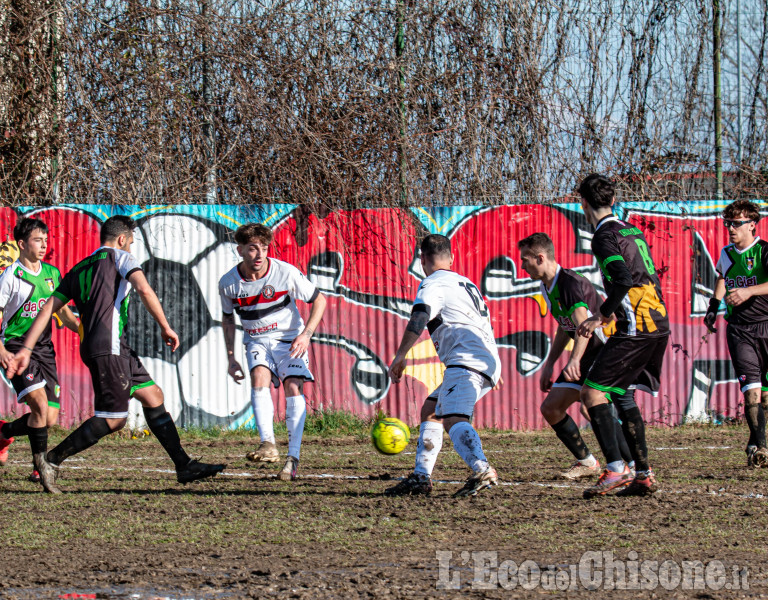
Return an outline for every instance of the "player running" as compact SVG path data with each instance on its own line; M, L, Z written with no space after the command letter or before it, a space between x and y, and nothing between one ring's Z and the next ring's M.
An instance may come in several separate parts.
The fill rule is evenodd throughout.
M584 380L595 358L603 346L606 337L600 328L591 338L576 336L576 331L582 322L598 312L599 300L593 285L583 276L572 270L563 268L556 262L554 244L546 233L535 233L518 242L522 266L532 279L541 281L541 292L547 303L549 311L558 323L558 328L548 357L542 368L540 378L540 389L548 394L541 406L541 412L558 437L573 455L575 460L572 466L562 474L563 478L574 480L601 474L600 464L589 451L574 420L565 412L573 403L579 402ZM554 383L551 382L554 365L570 341L574 343L568 362ZM620 428L615 429L622 458L632 470L634 466L629 449ZM612 398L615 405L623 405L625 411L635 407L634 387L630 386L625 395Z
M723 212L724 225L728 231L730 244L722 249L716 268L718 276L713 297L703 322L711 332L716 332L715 324L721 301L725 298L727 327L726 335L730 356L744 396L746 419L750 433L746 450L748 467L768 467L768 448L766 444L766 421L765 412L768 407L768 391L761 393L763 376L768 370L768 243L756 235L756 227L760 219L758 206L750 201L740 200L727 205Z
M322 318L326 305L326 298L295 266L267 256L273 237L272 230L261 224L253 223L240 226L234 234L242 261L220 279L219 288L223 313L222 324L229 365L229 375L238 383L246 377L234 354L235 327L234 312L240 316L251 384L251 402L261 441L258 449L245 455L252 462L276 462L279 458L273 427L274 407L270 390L270 383L277 387L283 382L286 399L286 422L289 440L287 461L278 475L280 480L296 480L306 413L306 403L303 391L304 381L314 382L314 378L309 368L308 354L311 338ZM312 304L306 326L299 313L296 300Z
M36 218L21 218L14 227L13 234L19 249L19 258L4 271L0 278L0 309L2 316L2 342L0 346L0 362L4 369L8 367L15 353L27 345L27 334L38 312L46 303L61 279L60 270L42 260L47 252L48 226ZM0 420L0 465L4 465L8 456L8 447L16 436L28 436L35 470L32 477L41 483L46 491L56 493L53 470L45 464L48 439L47 429L57 422L60 407L58 379L50 320L31 355L28 367L22 372L13 377L11 382L17 394L18 403L27 403L31 412L11 422ZM65 326L77 334L79 322L67 307L63 306L57 314Z
M147 425L174 462L178 482L186 483L214 475L224 469L224 464L207 464L191 459L182 447L174 421L165 408L163 394L145 369L138 356L125 342L128 313L128 293L134 288L148 311L161 328L163 341L174 351L179 347L179 337L168 324L161 305L138 262L130 253L135 222L127 216L114 216L104 221L100 233L101 247L76 265L65 276L30 328L24 345L15 355L8 370L9 378L24 371L40 337L50 325L51 316L71 300L75 302L81 317L83 333L80 349L81 357L91 373L94 392L95 414L47 454L47 461L57 470L65 459L94 445L102 438L124 427L127 421L130 397L135 397L142 405Z
M497 474L483 452L481 441L471 422L475 404L492 389L501 386L501 366L487 307L479 290L470 280L452 271L453 257L450 241L446 236L432 234L421 242L421 264L426 277L419 285L409 321L396 354L389 368L389 375L394 383L400 382L406 365L406 356L427 326L440 359L446 367L442 383L431 393L422 406L420 431L414 472L395 486L384 490L390 496L428 494L432 491L431 474L443 443L443 428L447 431L457 452L473 472L461 489L453 497L474 496L481 490L497 484Z
M609 338L594 361L581 390L581 398L589 413L593 429L607 462L606 468L595 485L584 490L584 498L590 498L622 487L617 496L650 495L656 490L656 480L648 462L644 423L639 408L617 406L624 435L636 464L636 474L633 478L619 451L615 430L616 424L605 393L622 396L633 382L640 389L657 395L664 353L669 339L669 323L658 276L643 233L636 227L612 215L615 184L603 175L591 174L584 179L577 190L582 198L581 204L587 219L595 228L592 249L602 274L607 296L597 314L584 320L577 330L580 336L591 337L595 331L615 318L617 322L617 332Z

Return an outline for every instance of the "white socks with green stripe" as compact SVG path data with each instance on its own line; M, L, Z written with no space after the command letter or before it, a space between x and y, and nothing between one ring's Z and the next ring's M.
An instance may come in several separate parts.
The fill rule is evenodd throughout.
M288 431L289 444L288 449L288 454L296 459L300 459L300 451L306 415L306 402L303 394L298 396L286 397L286 424Z
M275 443L275 439L273 426L274 414L274 407L271 394L269 388L262 388L252 388L251 393L251 402L256 423L262 443L267 442Z

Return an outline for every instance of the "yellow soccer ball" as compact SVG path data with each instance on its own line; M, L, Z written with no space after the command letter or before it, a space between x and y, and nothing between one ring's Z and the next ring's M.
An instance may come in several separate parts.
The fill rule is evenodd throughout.
M407 446L410 440L410 431L407 425L399 419L391 417L378 419L374 424L371 431L371 437L373 445L380 453L391 455L397 454L403 451Z

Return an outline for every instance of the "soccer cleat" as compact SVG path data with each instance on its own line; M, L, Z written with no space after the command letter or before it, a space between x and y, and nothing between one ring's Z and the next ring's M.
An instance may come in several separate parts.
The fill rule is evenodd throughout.
M0 466L4 466L8 459L8 448L10 444L14 442L14 438L4 438L0 433ZM5 421L0 419L0 428L7 423Z
M28 480L33 483L40 483L41 481L39 472L37 470L33 470L31 474L29 475Z
M61 494L62 492L55 485L57 470L45 460L45 453L41 453L33 455L33 460L35 468L39 475L41 484L46 492L54 494Z
M300 460L292 456L288 456L286 462L284 466L277 476L279 480L286 481L294 481L297 477L297 468Z
M630 468L625 464L624 469L621 473L613 472L608 469L604 469L596 484L585 489L582 496L587 499L606 494L610 491L629 485L632 480Z
M474 474L468 478L463 488L453 495L454 498L470 496L475 496L478 492L482 490L498 484L498 479L497 474L494 468L489 466L485 471Z
M262 442L257 450L249 452L246 455L247 460L258 463L261 462L273 463L278 461L279 457L279 453L274 442Z
M177 481L180 483L187 483L213 476L224 470L226 464L213 464L203 463L196 460L192 459L183 470L177 469Z
M576 460L567 471L561 473L561 477L571 480L575 480L600 474L601 469L599 461L595 460L595 465L591 467L585 465Z
M645 496L653 494L658 488L656 480L652 470L649 469L647 473L638 473L626 487L617 492L616 496L626 497L631 496Z
M756 459L757 447L758 446L750 445L746 447L747 461L747 468L756 468L758 467Z
M433 486L431 478L428 476L411 473L408 477L392 487L385 489L384 495L389 496L424 495L430 495Z
M757 448L754 454L754 460L755 466L760 468L764 468L768 467L768 449L764 448Z

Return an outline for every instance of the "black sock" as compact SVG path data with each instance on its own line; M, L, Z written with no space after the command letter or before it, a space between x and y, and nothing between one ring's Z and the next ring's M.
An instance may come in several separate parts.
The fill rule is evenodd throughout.
M31 414L27 413L18 419L7 423L0 429L0 433L7 439L12 437L21 436L28 436L30 428L27 423Z
M33 456L47 451L48 435L47 427L34 428L30 427L28 436Z
M635 407L628 410L623 411L620 415L624 437L628 445L631 455L635 462L635 469L638 471L647 471L649 468L644 423L639 408Z
M106 419L94 416L86 421L57 446L47 454L47 461L54 464L59 465L67 458L85 450L96 444L100 439L112 433Z
M750 443L752 443L760 448L766 448L766 434L765 430L766 426L765 414L760 403L745 405L745 416L750 432Z
M593 430L607 463L621 461L622 459L617 442L616 430L617 423L609 404L605 403L596 405L588 409Z
M611 404L611 409L617 421L617 426L615 427L617 439L617 443L623 460L628 464L633 461L633 459L629 447L623 434L622 425L621 421L618 416L617 406L615 402Z
M589 456L589 451L580 434L578 427L575 422L567 413L562 420L552 426L557 436L564 444L577 460L582 460Z
M152 408L143 407L143 411L148 427L158 440L174 463L177 470L182 469L190 462L190 458L181 445L178 431L170 414L166 410L163 403L160 406Z

